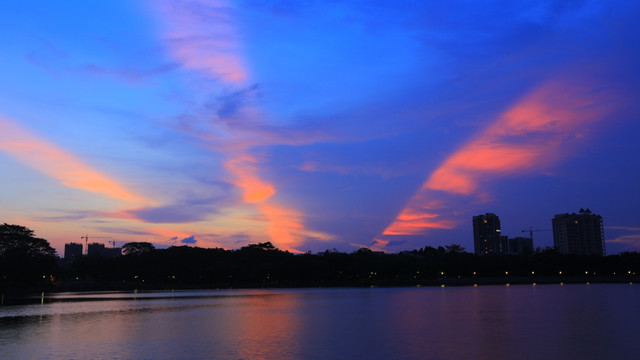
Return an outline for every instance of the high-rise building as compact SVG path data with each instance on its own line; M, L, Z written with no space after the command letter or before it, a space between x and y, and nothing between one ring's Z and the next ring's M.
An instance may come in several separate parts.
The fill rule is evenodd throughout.
M552 219L554 243L554 247L559 253L564 254L597 255L601 256L606 255L603 225L603 221L601 216L593 213L588 209L580 209L579 213L565 214L558 214Z
M122 255L122 248L107 248L104 244L98 243L92 243L88 245L88 256L97 257L102 257L111 258L118 257Z
M64 259L68 260L72 260L76 258L78 258L82 256L82 244L71 242L73 243L69 243L65 244L64 257Z
M494 254L503 254L507 253L507 239L505 236L501 236L501 229L499 217L492 213L487 213L483 215L473 216L474 248L475 254L479 255Z

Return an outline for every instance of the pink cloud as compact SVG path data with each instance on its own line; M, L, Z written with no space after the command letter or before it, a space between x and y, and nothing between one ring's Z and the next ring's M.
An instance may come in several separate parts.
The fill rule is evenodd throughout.
M138 204L151 204L154 202L137 194L86 164L74 155L64 151L53 144L32 134L27 130L7 118L0 117L0 149L23 163L52 178L56 179L64 186L103 195L111 198Z
M369 247L374 251L386 251L385 248L389 243L389 242L390 241L386 240L375 238L374 240L373 238L372 245Z
M630 234L628 235L622 235L618 237L611 239L606 240L607 243L612 243L621 245L624 251L640 251L640 234Z
M258 176L256 167L259 162L257 158L246 154L237 154L226 162L225 166L234 177L229 181L242 190L243 199L245 203L253 204L256 208L263 215L266 222L266 231L272 242L282 249L294 252L299 252L296 247L302 245L307 236L323 239L330 238L325 234L315 233L305 228L301 213L289 207L278 204L270 198L277 193L275 187Z
M455 226L455 222L442 216L448 216L441 210L437 210L428 204L428 199L457 195L488 197L486 192L478 192L479 186L484 182L498 177L530 173L535 171L544 172L549 168L572 154L577 144L574 139L581 139L588 135L594 123L599 121L612 111L612 107L608 105L607 95L595 94L593 84L576 84L572 81L558 82L554 81L541 86L520 100L468 143L450 156L432 173L423 185L396 218L384 231L383 235L410 235L421 234L432 228L448 229Z
M257 166L258 161L256 158L246 154L239 154L228 160L225 164L226 169L235 177L231 181L234 185L241 189L243 193L243 200L248 203L259 203L266 200L276 193L275 187L260 178L257 174Z
M295 248L302 245L305 228L302 221L300 213L289 208L264 204L258 207L267 218L268 222L267 230L270 238L274 240L278 247L284 250L295 252L301 252Z
M250 79L250 72L243 51L242 40L234 16L235 9L231 2L223 1L206 2L200 1L190 2L152 3L164 25L164 36L170 55L184 67L212 79L218 80L236 96L231 99L236 101L228 112L222 115L218 114L215 123L195 124L189 119L180 125L182 130L206 142L209 149L226 153L229 158L223 163L230 176L228 180L242 192L242 202L255 208L260 214L259 220L265 222L266 232L273 243L285 250L296 251L295 247L301 245L307 235L322 239L330 238L325 234L316 233L305 228L302 214L288 206L280 204L273 199L277 192L276 187L260 176L261 159L249 154L249 149L258 146L278 143L295 144L314 136L307 133L302 137L265 124L260 109L255 106L252 91L247 91L246 86Z
M202 71L211 77L218 78L227 83L242 83L249 77L242 52L241 43L233 15L234 9L232 3L224 1L209 2L199 1L191 1L189 2L156 2L152 3L163 21L164 28L164 35L170 54L185 67L193 70Z

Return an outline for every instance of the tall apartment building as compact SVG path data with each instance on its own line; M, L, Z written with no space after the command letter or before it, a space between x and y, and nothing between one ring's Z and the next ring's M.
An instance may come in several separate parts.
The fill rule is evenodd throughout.
M68 260L72 260L76 258L78 258L82 256L82 244L71 242L73 243L69 243L65 244L64 255L64 259Z
M104 246L106 245L99 243L92 243L88 245L88 256L94 257L98 257L113 258L118 257L122 255L122 248L109 248Z
M603 256L606 255L603 225L603 221L601 216L593 213L588 209L580 209L579 213L565 214L556 214L552 220L553 229L554 247L559 253L564 254L597 255Z
M499 254L505 254L508 250L508 241L506 236L501 236L501 229L499 217L492 213L487 213L483 215L473 216L474 250L476 255Z

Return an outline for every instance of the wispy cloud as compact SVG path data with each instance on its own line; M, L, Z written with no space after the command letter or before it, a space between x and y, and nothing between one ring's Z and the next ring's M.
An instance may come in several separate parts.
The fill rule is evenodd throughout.
M204 72L207 76L219 79L228 83L243 83L249 76L242 53L240 37L237 30L233 14L234 8L232 2L222 1L205 2L201 1L187 1L185 2L154 2L154 6L158 8L160 16L164 19L165 33L166 40L172 55L187 68Z
M140 208L136 209L124 210L124 212L132 215L135 219L146 222L155 223L185 223L201 221L218 212L216 207L217 199L202 199L180 202L172 204L155 207Z
M606 225L605 230L620 230L636 232L640 232L640 227L621 226L607 226Z
M225 168L235 177L229 181L242 190L243 200L249 203L259 203L266 200L276 193L275 187L259 177L257 173L258 171L257 167L258 161L256 157L241 153L232 158L225 163Z
M50 177L58 180L60 184L68 187L99 194L111 198L137 204L152 204L154 202L135 193L98 171L94 169L78 158L44 139L33 134L13 121L0 116L0 149L16 159Z
M640 234L631 234L627 235L623 235L612 239L607 239L605 243L611 243L621 245L623 251L640 251Z
M245 154L241 154L227 162L226 166L235 179L229 180L242 190L243 201L250 204L254 204L259 211L263 214L266 220L267 233L274 243L284 250L295 251L297 247L303 244L305 237L310 236L325 240L331 239L329 235L305 229L301 213L289 207L278 204L269 199L277 192L274 186L257 176L256 158Z
M103 233L110 234L132 235L137 236L146 236L153 235L152 233L145 231L136 230L124 228L106 227L96 227L95 229Z
M640 251L640 227L630 226L605 226L605 235L613 233L615 237L606 239L606 244L614 244L620 247L622 251Z
M79 73L98 76L108 76L117 78L134 83L144 79L175 70L180 65L173 63L163 64L155 67L143 69L144 68L111 68L95 64L87 64L76 69Z
M431 175L396 218L384 231L382 235L411 235L422 234L430 229L450 229L456 225L449 212L443 212L441 198L448 197L450 201L455 196L473 196L480 197L487 192L479 189L481 184L500 177L519 175L547 169L574 153L578 140L589 135L592 124L604 118L612 110L608 102L610 95L599 93L596 85L571 79L547 82L519 101L468 143L448 157Z
M292 140L300 137L282 135L265 122L261 111L255 104L257 86L252 84L234 14L235 9L232 3L224 1L212 2L191 1L182 3L154 3L164 26L166 44L171 56L184 67L217 84L216 90L208 95L215 101L193 108L194 115L182 118L179 127L185 132L206 142L208 149L225 153L227 158L223 166L230 176L229 181L241 191L242 202L253 207L263 216L257 217L265 222L265 232L278 247L292 251L303 242L305 236L315 233L305 229L301 213L273 200L278 188L260 176L263 161L250 150L255 147Z
M448 158L430 177L423 188L458 194L470 194L475 191L482 180L493 176L523 173L546 168L571 155L572 151L571 144L574 140L588 135L589 125L601 119L603 115L611 109L602 103L609 99L603 99L601 94L593 93L594 85L588 86L588 93L583 87L568 82L551 82L540 87L509 110L471 142Z

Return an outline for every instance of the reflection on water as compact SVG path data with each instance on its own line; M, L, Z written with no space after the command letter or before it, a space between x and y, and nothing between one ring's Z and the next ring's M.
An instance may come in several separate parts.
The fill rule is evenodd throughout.
M640 287L633 285L546 285L542 286L358 289L242 290L135 293L72 293L36 297L29 305L0 306L0 354L7 359L379 359L635 359L640 352L637 336L640 326Z

